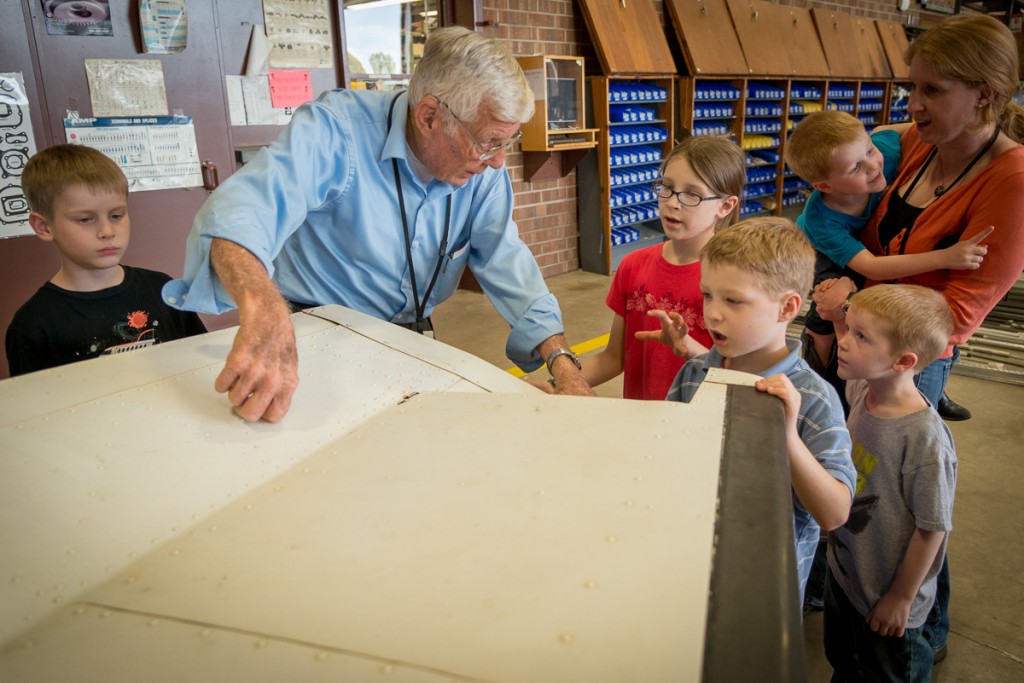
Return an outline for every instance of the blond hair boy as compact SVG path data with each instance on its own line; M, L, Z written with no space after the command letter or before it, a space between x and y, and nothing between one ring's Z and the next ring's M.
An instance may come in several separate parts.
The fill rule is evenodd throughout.
M867 279L882 281L943 269L977 269L988 249L979 243L990 234L991 229L945 249L918 254L879 256L872 254L855 236L867 223L888 184L896 177L900 162L900 134L906 125L876 127L869 136L861 121L847 113L827 110L810 114L796 126L786 142L785 159L790 168L815 188L796 221L818 253L815 271L815 284L844 276L850 277L860 288ZM829 321L821 320L813 303L805 321L809 344L804 352L816 352L809 360L820 372L834 366L834 332Z
M844 320L836 321L840 378L845 379L850 409L849 426L858 478L850 521L830 534L828 546L829 573L825 593L825 643L827 656L837 675L843 680L929 680L934 654L922 630L936 595L936 584L952 522L957 460L950 431L914 384L914 374L944 353L952 328L952 317L945 300L936 290L914 285L876 285L852 296Z
M39 239L55 244L60 256L60 269L15 314L5 336L5 349L12 376L206 332L198 316L171 308L161 298L161 287L172 278L163 273L120 265L128 245L131 227L127 209L128 183L120 168L100 151L80 145L60 144L40 151L27 162L20 182L31 210L28 222Z
M710 351L687 362L676 377L667 399L690 402L710 368L720 367L761 375L756 387L781 398L785 404L786 440L792 482L796 555L802 597L822 527L830 531L847 521L856 476L850 457L850 443L838 394L800 357L800 342L786 340L786 328L801 309L802 301L811 288L815 253L805 236L787 218L750 218L718 232L701 251L701 289L704 300L704 319L714 345Z

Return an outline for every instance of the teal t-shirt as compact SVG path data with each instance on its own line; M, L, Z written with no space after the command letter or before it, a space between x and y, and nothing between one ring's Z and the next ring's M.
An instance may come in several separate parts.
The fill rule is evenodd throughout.
M850 260L866 247L853 235L864 227L881 200L883 192L873 193L863 213L859 217L836 211L825 205L820 192L815 190L811 195L796 222L817 251L823 254L840 267L845 268ZM872 141L883 156L883 174L888 185L893 182L898 172L900 163L900 146L899 133L894 130L886 130L871 134Z

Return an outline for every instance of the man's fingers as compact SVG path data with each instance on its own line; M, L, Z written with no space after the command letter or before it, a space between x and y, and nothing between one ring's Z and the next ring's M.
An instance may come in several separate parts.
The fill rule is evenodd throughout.
M241 404L235 404L234 412L240 417L249 422L255 422L262 419L273 399L265 394L259 393L249 395Z
M555 394L555 389L549 382L532 380L526 379L527 383L539 390L545 393L550 394Z
M226 365L219 374L215 381L215 391L218 393L224 393L230 390L238 380L240 376L238 372Z
M284 384L277 382L273 390L259 390L245 394L238 403L232 397L233 392L229 393L229 398L234 406L234 412L248 422L255 422L261 420L273 423L281 421L290 409L292 398L297 385Z

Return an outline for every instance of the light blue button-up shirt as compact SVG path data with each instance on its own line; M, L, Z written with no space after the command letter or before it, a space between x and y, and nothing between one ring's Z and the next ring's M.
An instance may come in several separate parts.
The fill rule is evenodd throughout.
M197 214L188 239L184 278L167 283L162 292L167 303L186 310L220 314L235 305L216 277L209 259L212 238L223 238L245 247L262 262L285 298L302 304L340 304L391 322L414 322L415 309L392 159L398 159L418 292L421 300L436 266L445 223L446 199L452 197L450 232L442 267L424 315L453 294L468 264L494 306L511 327L505 354L527 372L542 364L535 347L544 340L563 331L561 313L529 248L520 240L512 215L513 193L506 168L488 168L461 188L433 179L425 183L412 172L406 140L407 94L398 95L389 132L386 119L394 94L336 89L297 109L290 124L279 137L216 190Z

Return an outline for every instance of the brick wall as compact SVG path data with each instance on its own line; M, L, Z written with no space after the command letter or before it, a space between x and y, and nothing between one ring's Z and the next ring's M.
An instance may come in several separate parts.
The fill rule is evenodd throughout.
M531 248L546 278L579 269L576 176L575 171L560 179L529 182L524 181L522 154L517 152L506 159L516 198L515 218L522 238ZM537 54L584 56L588 61L596 58L584 23L575 0L483 0L484 19L496 24L480 30L504 41L517 56Z
M516 196L515 218L522 238L534 252L545 278L579 269L576 176L575 170L562 179L531 182L524 181L522 155L518 153L508 156L507 163ZM539 53L585 57L589 74L599 73L600 67L583 18L576 0L482 0L484 19L491 23L479 30L506 42L514 53L519 56ZM914 23L926 23L929 17L919 17L918 4L914 1L912 9L903 15L896 10L896 0L769 0L776 4L807 8L822 7L840 10L858 16L907 22L910 14ZM653 0L660 15L663 9L662 0ZM670 45L675 45L676 37L669 26Z

